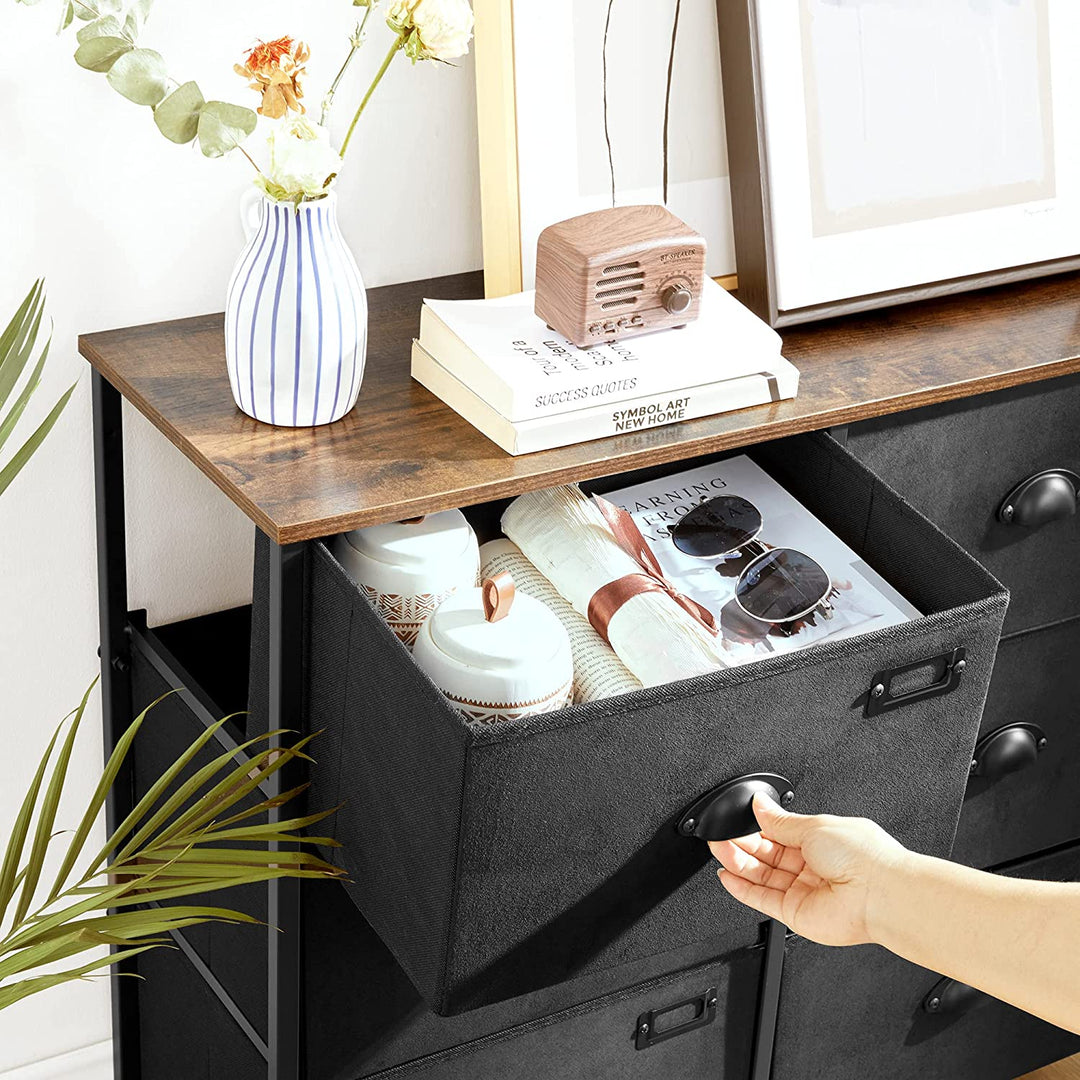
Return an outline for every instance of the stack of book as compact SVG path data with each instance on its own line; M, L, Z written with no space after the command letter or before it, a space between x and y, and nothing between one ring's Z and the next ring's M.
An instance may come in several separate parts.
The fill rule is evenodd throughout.
M419 338L413 345L412 376L508 453L517 455L660 426L794 397L798 387L798 369L782 358L780 336L713 281L706 280L699 318L685 327L579 349L534 315L532 291L493 300L459 301L425 300Z

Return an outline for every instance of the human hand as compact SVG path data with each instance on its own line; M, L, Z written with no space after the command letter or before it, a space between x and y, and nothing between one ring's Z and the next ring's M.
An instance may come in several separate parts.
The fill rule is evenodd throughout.
M789 813L768 797L756 794L752 808L762 832L733 840L709 842L710 849L723 868L717 873L726 892L757 911L778 920L803 937L827 945L850 945L870 942L873 906L881 890L888 888L888 877L907 855L906 849L876 824L866 819L822 815L806 816Z

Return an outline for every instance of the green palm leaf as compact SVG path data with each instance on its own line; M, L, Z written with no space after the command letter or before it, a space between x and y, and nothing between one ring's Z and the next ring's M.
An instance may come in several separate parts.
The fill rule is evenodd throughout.
M45 304L44 280L39 279L34 284L11 320L0 335L0 450L6 444L25 412L32 396L39 387L51 340L46 342L35 365L14 402L6 409L6 404L16 389L36 346L41 331ZM75 389L74 384L58 400L45 418L0 469L0 495L4 492L30 459L55 425Z
M295 759L309 759L304 751L312 736L300 738L292 745L257 747L286 733L278 731L259 736L195 769L195 760L224 721L204 731L152 785L87 867L78 870L89 834L152 706L137 717L117 743L67 848L55 879L43 897L38 896L46 853L53 837L74 746L91 691L54 733L19 810L0 867L0 919L15 900L10 928L0 939L0 1009L63 982L85 978L108 966L169 943L169 934L209 921L256 926L258 919L228 908L175 902L185 897L286 878L334 880L344 872L301 848L272 849L275 844L335 846L331 838L302 835L301 831L327 818L328 811L274 822L253 820L304 792L306 784L238 810L266 779ZM112 953L60 972L36 973L45 964L54 965L107 945Z

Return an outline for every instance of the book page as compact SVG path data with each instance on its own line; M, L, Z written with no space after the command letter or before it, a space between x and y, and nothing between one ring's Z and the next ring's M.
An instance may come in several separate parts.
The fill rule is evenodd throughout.
M517 589L545 604L565 627L570 641L574 670L573 700L577 704L630 692L641 688L641 683L631 674L612 650L600 637L587 620L571 606L510 540L495 540L481 547L482 580L507 570L512 576Z
M609 492L604 497L631 514L674 588L709 608L721 629L721 646L726 662L733 667L772 654L792 652L826 639L840 639L902 623L918 617L920 613L858 555L750 458L742 455L647 483ZM738 613L734 600L736 586L749 558L744 552L710 558L693 558L676 549L668 531L683 514L709 497L734 494L752 502L762 514L761 541L770 547L791 547L810 556L826 571L833 584L830 618L818 613L794 625L795 631L789 636Z

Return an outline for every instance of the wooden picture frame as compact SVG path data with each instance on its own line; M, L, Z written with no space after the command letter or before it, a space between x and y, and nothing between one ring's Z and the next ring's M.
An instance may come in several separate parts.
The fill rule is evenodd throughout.
M770 182L768 122L763 92L762 0L716 0L727 133L729 167L740 299L775 328L806 322L1079 269L1080 255L1073 254L997 267L993 269L800 306L783 307L779 285L777 239L773 232L775 208L773 186ZM776 6L766 14L775 19ZM1032 0L1040 5L1054 0Z
M528 228L533 243L537 233L535 212L530 218L528 205L522 210L522 170L528 170L536 157L536 147L519 145L519 120L518 78L521 74L515 56L515 0L474 0L478 133L485 292L489 298L521 291L530 284L530 245L523 242L523 229ZM536 90L534 96L547 93L538 70L543 66L530 56L528 86ZM726 288L733 289L737 283L734 273L715 273L715 279ZM577 207L545 220L546 224L598 206ZM729 220L727 227L730 259L735 259ZM701 5L711 19L706 0L692 0ZM667 45L665 41L663 58L666 65ZM714 76L719 97L718 71Z

